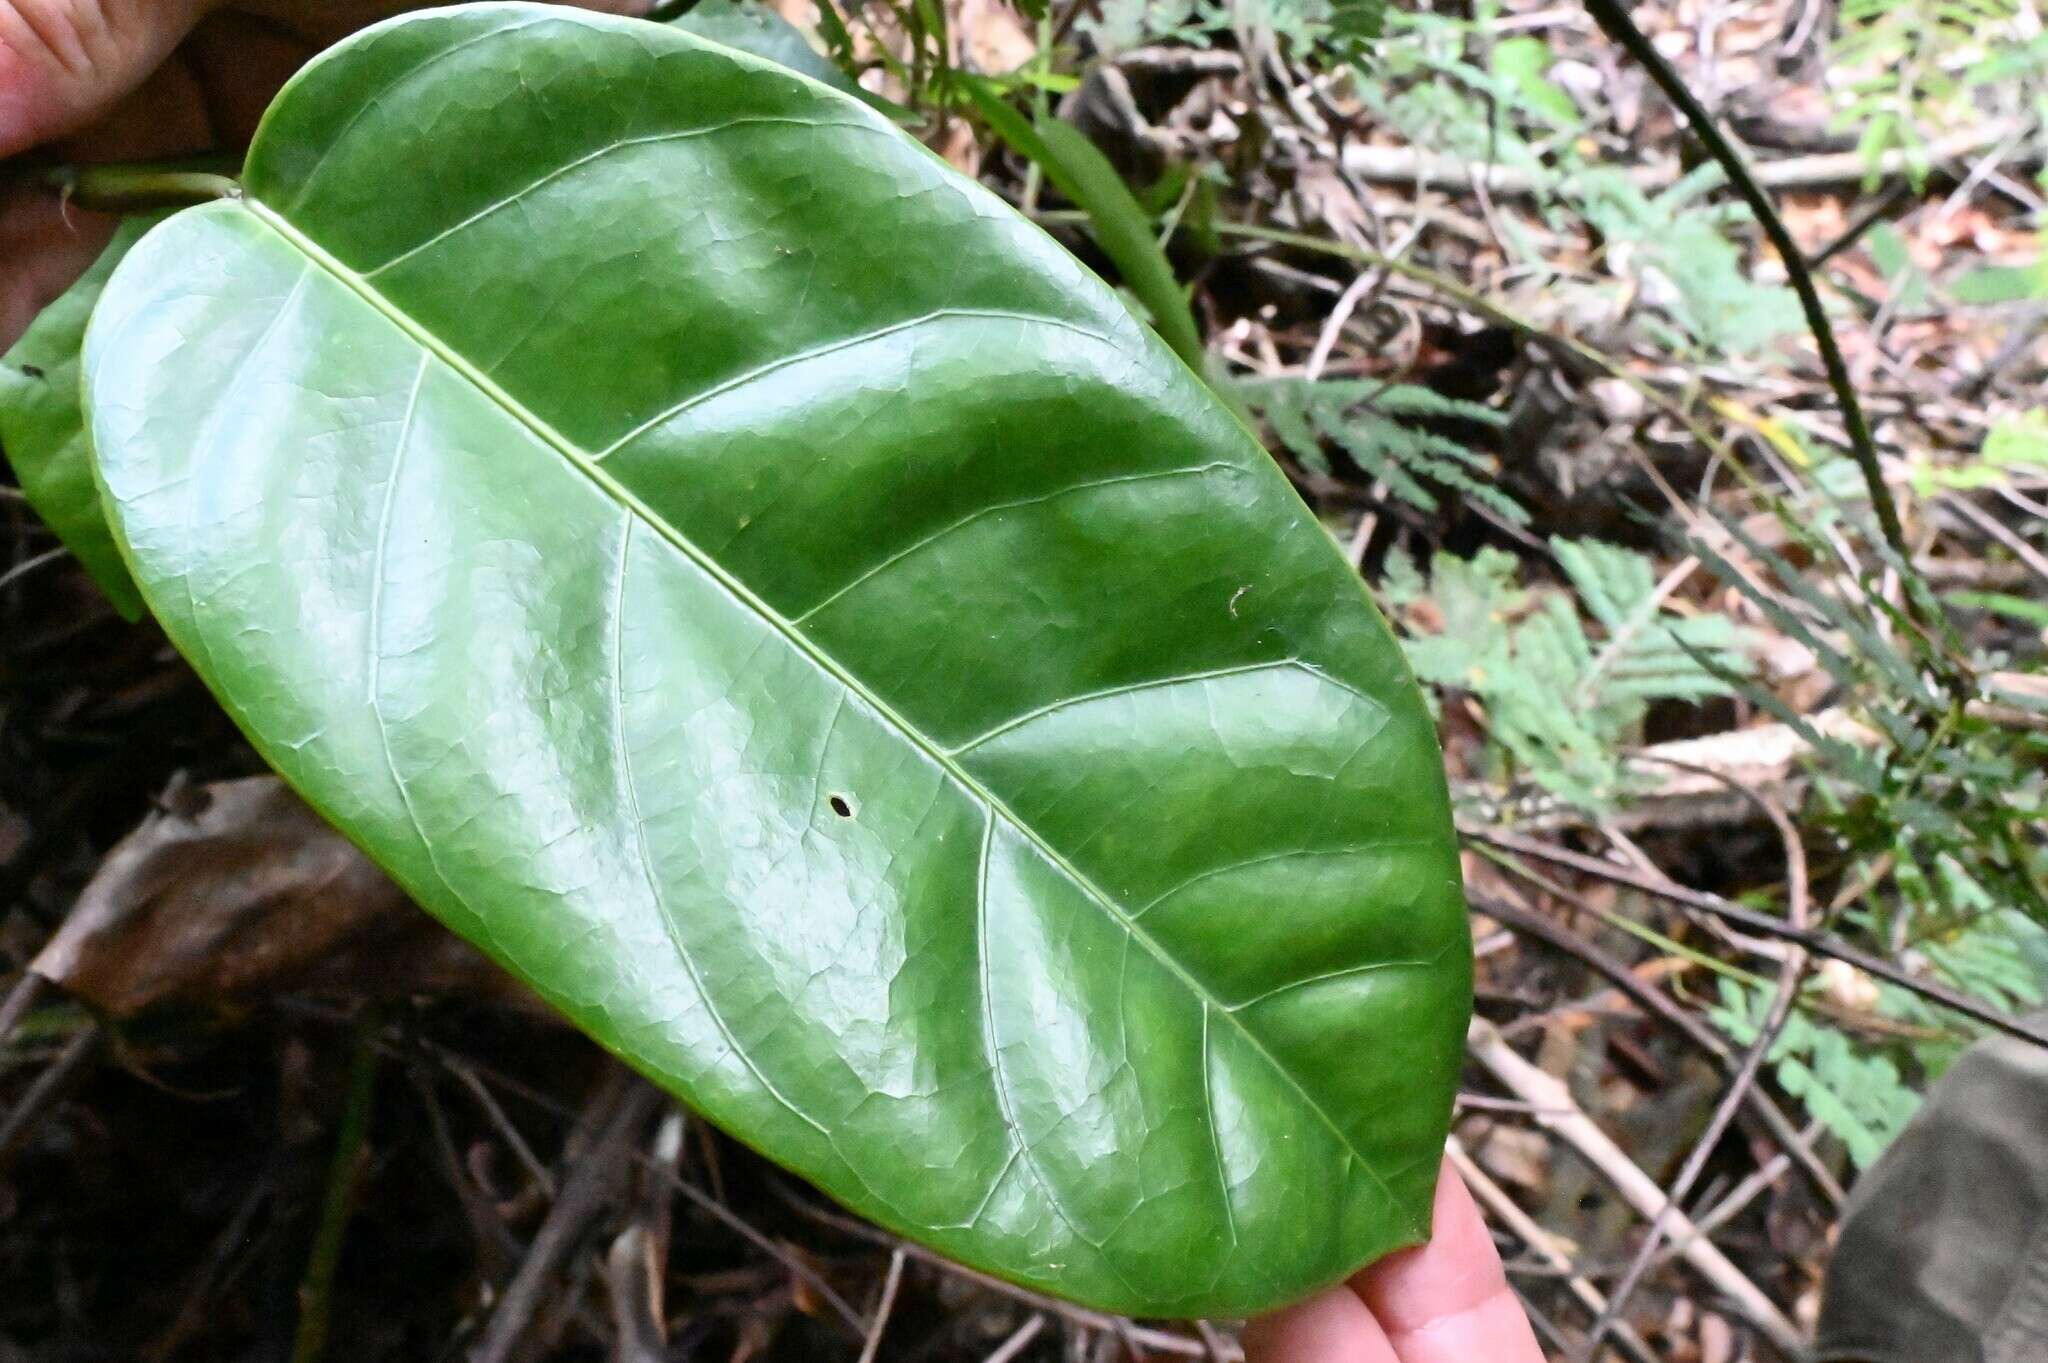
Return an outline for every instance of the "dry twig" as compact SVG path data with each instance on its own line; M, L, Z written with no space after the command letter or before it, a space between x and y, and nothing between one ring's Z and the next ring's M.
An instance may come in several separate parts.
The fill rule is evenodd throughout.
M633 1153L633 1140L662 1100L657 1091L635 1078L622 1083L623 1091L602 1096L591 1149L575 1163L522 1263L470 1355L470 1363L506 1363L539 1308L543 1285L616 1191L617 1182Z
M1767 1014L1740 1067L1670 1190L1664 1209L1652 1221L1641 1248L1591 1331L1583 1357L1587 1358L1616 1323L1618 1315L1652 1263L1671 1216L1689 1194L1741 1103L1754 1087L1766 1059L1789 1018L1809 959L1805 949L1796 945L1787 955ZM1788 867L1787 919L1795 929L1806 929L1809 917L1809 886L1806 856L1796 829L1781 806L1758 791L1743 789L1765 812L1780 836Z
M1798 1358L1805 1344L1799 1331L1775 1304L1710 1241L1698 1236L1690 1218L1670 1207L1663 1190L1579 1107L1564 1084L1517 1054L1489 1022L1475 1018L1467 1035L1468 1053L1516 1096L1531 1104L1533 1121L1560 1137L1591 1165L1645 1218L1669 1217L1666 1223L1676 1242L1684 1242L1683 1258L1716 1290L1787 1355Z
M1465 828L1462 835L1473 841L1551 862L1642 891L1654 897L1724 919L1754 933L1795 943L1810 951L1839 960L1999 1032L2048 1049L2048 1038L2020 1021L1976 999L1929 980L1923 979L1817 929L1793 927L1773 917L1740 907L1716 895L1698 891L1609 862L1501 830Z

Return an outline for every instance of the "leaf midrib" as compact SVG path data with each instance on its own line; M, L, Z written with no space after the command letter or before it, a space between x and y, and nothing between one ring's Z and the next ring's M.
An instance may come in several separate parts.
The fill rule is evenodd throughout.
M1090 879L948 753L804 635L794 625L605 470L586 452L522 403L281 214L249 194L232 201L313 264L325 271L582 473L603 492L639 518L821 670L870 707L966 793L1009 824L1045 859L1113 918L1208 1009L1220 1013L1331 1131L1347 1154L1376 1182L1393 1212L1401 1210L1389 1184L1290 1067L1286 1065L1196 977Z

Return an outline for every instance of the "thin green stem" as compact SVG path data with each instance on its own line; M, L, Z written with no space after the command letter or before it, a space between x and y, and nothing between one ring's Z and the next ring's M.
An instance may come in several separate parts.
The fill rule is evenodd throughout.
M1583 0L1586 9L1603 31L1635 60L1685 116L1692 129L1729 178L1731 184L1750 207L1764 233L1782 259L1823 362L1827 380L1839 403L1853 455L1862 473L1881 532L1901 561L1912 561L1897 509L1882 473L1872 434L1806 259L1790 235L1770 199L1738 153L1682 79L1633 22L1620 0Z
M300 1310L290 1363L319 1363L326 1351L333 1284L347 1222L353 1214L369 1128L378 1060L377 1039L381 1019L373 1007L358 1019L343 1112L337 1132L321 1215L298 1294Z
M1512 852L1474 840L1465 840L1465 847L1558 899L1599 918L1609 926L1715 975L1762 989L1772 982L1765 977L1688 946L1644 924L1573 894L1554 879L1532 868Z
M188 206L238 194L238 182L222 171L234 168L228 161L188 162L166 164L67 164L43 168L34 173L35 181L81 207L97 211L124 212Z

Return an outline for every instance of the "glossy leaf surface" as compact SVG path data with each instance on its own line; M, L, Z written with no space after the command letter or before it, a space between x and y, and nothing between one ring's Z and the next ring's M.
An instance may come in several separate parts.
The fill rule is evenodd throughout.
M113 279L88 341L88 399L115 523L151 608L272 763L421 901L614 1049L706 1114L865 1214L985 1270L1134 1314L1241 1313L1294 1297L1423 1232L1458 1067L1471 968L1444 782L1426 709L1354 574L1245 429L1102 285L1042 233L858 103L774 67L658 26L527 6L470 6L376 27L316 61L278 97L249 155L246 198L187 211L147 238Z
M80 398L81 348L88 321L114 266L156 220L155 216L125 220L93 266L63 294L48 305L0 360L0 443L30 505L79 560L121 614L131 620L140 618L143 603L116 547L98 496Z

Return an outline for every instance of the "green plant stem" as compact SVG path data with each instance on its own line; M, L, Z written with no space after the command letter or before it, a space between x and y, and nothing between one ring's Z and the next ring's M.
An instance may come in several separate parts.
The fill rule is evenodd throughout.
M290 1363L316 1363L324 1356L328 1338L332 1288L346 1226L354 1208L370 1121L378 1060L376 1041L381 1021L376 1009L367 1009L357 1022L344 1108L337 1133L321 1215L298 1294L299 1314Z
M1620 0L1584 0L1585 8L1606 35L1638 62L1679 110L1752 211L1765 234L1782 259L1822 359L1827 380L1839 403L1853 454L1862 473L1881 532L1901 561L1912 562L1896 506L1883 476L1872 434L1808 265L1769 198L1732 145L1680 77L1633 22Z
M66 200L89 210L120 212L187 206L238 194L238 182L222 171L234 168L231 162L211 160L168 164L66 164L40 169L33 177L40 184L63 195Z
M1157 226L1104 155L1071 125L1049 118L1035 126L1009 105L1000 92L985 80L963 80L960 85L990 130L1020 156L1041 168L1047 180L1085 212L1090 233L1121 274L1125 286L1147 308L1157 335L1198 375L1207 377L1206 349L1186 296L1155 236Z
M1572 893L1556 881L1531 868L1513 852L1468 838L1465 845L1473 852L1563 902L1568 902L1613 928L1716 976L1760 989L1769 987L1772 982L1768 978L1681 943L1666 934L1612 910L1601 908Z

